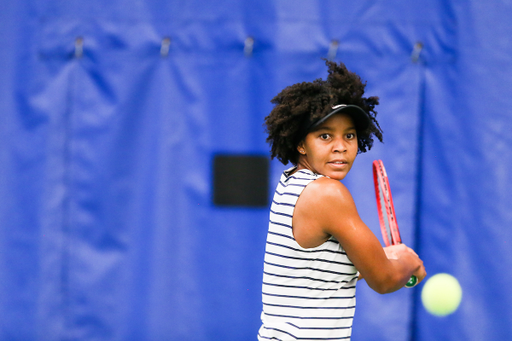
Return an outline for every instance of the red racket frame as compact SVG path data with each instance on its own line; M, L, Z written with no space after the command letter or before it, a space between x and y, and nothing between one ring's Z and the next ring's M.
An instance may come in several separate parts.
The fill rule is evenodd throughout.
M382 161L376 159L373 163L373 172L376 198L379 218L382 235L386 246L401 244L402 242L396 218L392 196L386 171ZM410 288L415 286L417 283L417 278L413 275L407 283L406 287ZM391 240L389 240L385 218L383 215L383 206L387 215L387 219L390 231ZM382 199L379 193L382 192Z
M386 171L382 161L376 159L373 163L373 173L376 198L378 208L378 212L381 230L386 246L401 244L401 238L397 222L392 196ZM385 220L387 218L390 229L391 240L389 240ZM384 217L382 211L382 206L387 213L387 217ZM382 190L383 198L380 197L379 192Z

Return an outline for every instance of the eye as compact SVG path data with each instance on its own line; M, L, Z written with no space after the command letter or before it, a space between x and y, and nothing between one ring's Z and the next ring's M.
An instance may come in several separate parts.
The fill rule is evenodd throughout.
M349 139L353 139L356 138L356 134L354 133L349 133L345 136Z
M319 137L321 138L319 139L326 140L330 138L330 135L326 133L321 134Z

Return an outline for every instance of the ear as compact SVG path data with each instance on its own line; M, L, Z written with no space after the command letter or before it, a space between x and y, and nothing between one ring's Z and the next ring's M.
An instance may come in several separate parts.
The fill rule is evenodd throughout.
M302 141L298 144L297 149L300 154L305 155L306 153L304 146L304 142Z

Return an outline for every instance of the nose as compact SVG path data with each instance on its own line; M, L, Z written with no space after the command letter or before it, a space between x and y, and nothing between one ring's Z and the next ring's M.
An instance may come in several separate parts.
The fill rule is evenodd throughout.
M333 152L338 153L343 153L347 151L347 149L345 141L341 138L336 138L333 145Z

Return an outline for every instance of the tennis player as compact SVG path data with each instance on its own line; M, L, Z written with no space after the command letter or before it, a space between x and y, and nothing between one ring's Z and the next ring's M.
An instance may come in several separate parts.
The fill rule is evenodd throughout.
M341 182L350 170L358 153L365 152L371 148L374 136L382 142L382 132L375 117L378 97L363 97L365 86L358 75L347 70L345 65L327 61L329 74L326 80L299 83L285 88L271 101L275 106L265 120L272 158L276 157L285 165L291 162L293 166L282 174L272 202L264 263L262 294L263 310L261 315L262 325L258 334L258 340L350 340L355 307L356 282L363 277L372 289L379 293L390 293L403 287L413 274L421 281L426 275L423 263L413 250L403 244L384 248L373 233L360 218L350 192Z

